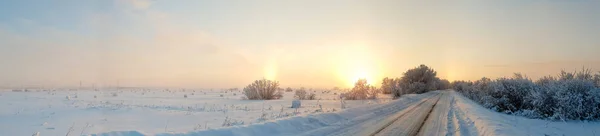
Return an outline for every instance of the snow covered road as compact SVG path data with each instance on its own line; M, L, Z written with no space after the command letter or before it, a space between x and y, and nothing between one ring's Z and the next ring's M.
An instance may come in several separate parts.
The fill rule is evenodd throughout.
M397 118L393 120L378 131L371 135L380 136L390 136L388 135L402 136L406 135L411 136L415 135L420 132L421 127L425 125L425 121L431 114L433 108L442 96L441 93L429 98L425 101L417 105L413 108L399 113L400 114Z

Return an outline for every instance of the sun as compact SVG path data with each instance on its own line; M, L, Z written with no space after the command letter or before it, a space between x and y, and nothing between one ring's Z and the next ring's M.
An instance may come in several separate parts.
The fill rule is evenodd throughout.
M356 82L360 79L366 79L369 84L374 85L378 83L377 79L380 74L378 65L377 61L373 59L372 55L367 52L361 48L356 48L351 50L347 50L339 54L337 62L337 71L339 78L343 83L347 87L353 87Z
M348 71L350 72L346 74L348 75L346 83L350 86L352 86L360 79L366 79L368 83L372 84L373 83L375 82L373 74L373 70L370 68L362 66L358 66L354 68L350 68L353 70Z

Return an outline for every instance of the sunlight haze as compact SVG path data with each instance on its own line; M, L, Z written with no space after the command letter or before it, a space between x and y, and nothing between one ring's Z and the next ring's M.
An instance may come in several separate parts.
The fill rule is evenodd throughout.
M306 1L248 0L231 1L227 0L121 0L51 1L21 0L0 2L0 79L0 87L18 87L25 86L58 87L78 86L80 82L85 86L171 87L210 88L242 87L255 80L264 78L278 80L283 87L351 87L358 78L365 78L371 83L379 86L383 77L401 77L406 70L424 64L436 70L439 77L451 80L477 80L484 76L491 78L509 76L514 72L520 72L532 78L556 74L559 70L574 71L584 67L600 71L600 7L600 1L585 0L567 1L556 0L450 1L385 0L375 1L310 0Z

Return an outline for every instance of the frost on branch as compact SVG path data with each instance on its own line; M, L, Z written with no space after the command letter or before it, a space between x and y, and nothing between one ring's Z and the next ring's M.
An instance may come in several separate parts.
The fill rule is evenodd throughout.
M265 100L280 99L282 96L282 91L278 91L279 83L278 81L273 81L265 79L261 79L263 80L257 80L252 83L244 88L243 90L245 95L247 99L252 100Z

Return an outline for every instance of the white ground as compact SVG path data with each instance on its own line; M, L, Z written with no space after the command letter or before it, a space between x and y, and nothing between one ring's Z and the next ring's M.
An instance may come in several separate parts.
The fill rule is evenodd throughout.
M142 95L142 91L130 92L131 91L118 92L118 96L111 96L111 92L89 91L82 92L70 91L42 92L0 92L0 135L30 135L38 131L42 135L65 135L73 125L72 135L88 134L133 136L142 135L218 135L228 136L237 135L371 135L376 133L380 135L399 134L420 125L418 135L558 135L600 135L600 123L575 121L563 122L529 119L494 112L482 107L452 91L439 91L416 95L407 95L391 102L387 99L368 101L347 101L350 109L340 110L340 100L322 100L318 103L323 106L323 112L314 112L321 109L317 106L317 101L303 101L300 115L293 115L294 109L286 108L291 105L292 93L287 93L283 100L260 101L240 100L240 93L234 97L232 92L212 91L196 91L194 96L191 91L155 91L147 91ZM243 125L228 127L221 127L226 117L236 120L244 121ZM338 97L332 93L326 94L316 93L325 99L332 99ZM268 121L260 121L263 104ZM426 117L425 123L416 123ZM67 95L71 95L71 100L65 100ZM188 98L183 98L183 94L188 94ZM434 108L425 108L432 106L437 101ZM78 97L73 98L76 92ZM95 94L98 98L94 99Z
M184 90L180 89L168 91L164 89L122 89L118 91L104 90L100 91L86 90L75 91L61 90L31 90L27 92L13 92L9 90L0 90L0 136L28 136L40 131L41 136L50 135L66 135L73 125L70 135L89 134L136 130L131 134L136 133L148 134L197 131L209 129L222 128L227 117L231 125L243 125L254 124L271 120L314 114L341 111L341 106L338 96L332 92L316 91L317 97L322 100L302 100L302 106L294 115L295 109L290 108L293 98L293 92L286 92L281 100L262 101L258 100L241 100L241 91L203 90ZM346 101L346 108L357 107L363 105L373 105L390 102L390 97L376 100L352 101ZM65 97L70 96L70 101ZM189 98L184 98L185 94Z

